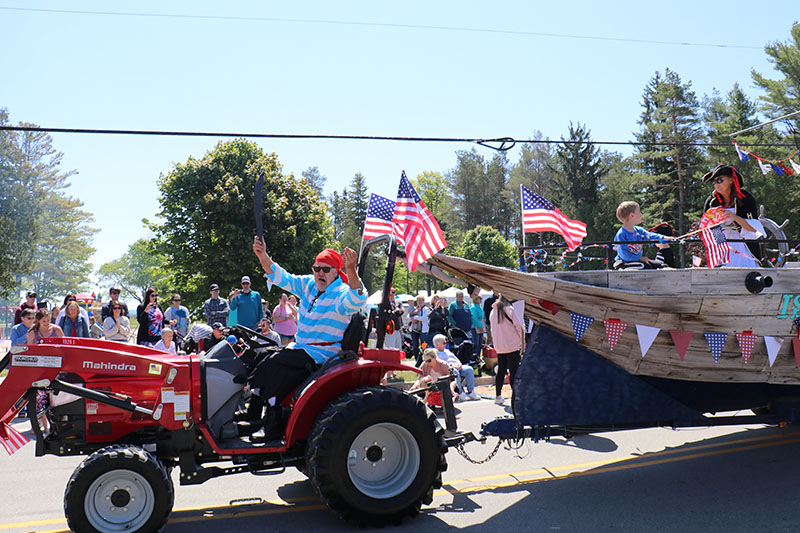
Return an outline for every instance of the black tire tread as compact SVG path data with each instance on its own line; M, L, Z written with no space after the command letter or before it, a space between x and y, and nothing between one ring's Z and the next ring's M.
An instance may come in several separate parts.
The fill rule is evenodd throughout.
M418 515L423 504L431 504L433 497L433 490L442 487L442 472L447 470L446 453L448 448L444 438L444 431L433 412L428 409L420 399L393 388L376 386L361 388L345 394L327 406L318 418L308 440L306 455L306 463L312 486L324 504L337 513L344 520L358 522L361 527L380 527L392 524L399 524L405 519ZM401 510L384 514L371 509L358 509L346 501L338 491L328 468L328 461L333 443L349 423L363 411L388 407L400 408L417 417L430 427L436 442L439 455L436 461L434 477L424 493Z
M126 461L134 460L148 467L156 476L155 482L161 485L166 490L168 498L168 505L164 506L159 516L158 506L159 502L158 487L154 487L155 491L156 507L154 514L146 528L138 531L156 532L160 530L166 522L174 504L174 488L171 479L165 466L146 450L135 446L125 445L113 445L101 449L86 458L76 469L71 476L66 487L64 497L64 511L70 530L80 533L85 532L97 532L88 522L83 513L84 494L79 494L87 489L86 484L82 478L93 475L94 470L101 470L95 476L104 473L105 462L121 460Z

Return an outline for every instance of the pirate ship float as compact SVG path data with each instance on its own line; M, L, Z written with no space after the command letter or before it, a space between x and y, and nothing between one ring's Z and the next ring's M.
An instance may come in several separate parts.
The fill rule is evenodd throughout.
M515 425L539 426L636 427L658 424L681 425L703 425L708 420L703 413L748 409L761 413L779 414L782 420L793 419L800 404L800 348L795 320L800 314L800 268L773 268L758 270L735 268L711 269L702 268L643 271L575 271L528 273L496 267L438 253L427 262L466 282L499 291L511 301L525 300L525 315L536 324L515 384Z

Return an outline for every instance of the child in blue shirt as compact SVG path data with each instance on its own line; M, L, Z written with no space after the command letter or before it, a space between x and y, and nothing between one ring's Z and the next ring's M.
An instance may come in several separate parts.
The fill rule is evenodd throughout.
M637 225L643 220L640 207L636 202L630 201L620 203L615 214L623 225L614 236L614 242L639 241L659 241L659 248L668 247L664 240L674 240L674 238L651 232ZM663 267L663 261L651 260L642 254L643 244L634 243L614 245L617 252L614 265L615 269L655 269Z

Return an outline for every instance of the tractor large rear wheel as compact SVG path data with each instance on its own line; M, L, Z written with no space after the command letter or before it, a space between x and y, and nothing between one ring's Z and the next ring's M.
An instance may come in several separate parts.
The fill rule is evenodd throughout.
M309 474L313 486L323 502L345 519L372 526L399 523L404 517L417 515L422 505L432 502L433 490L442 484L441 474L446 468L445 454L447 449L442 430L435 417L419 399L392 388L370 387L348 393L331 403L319 417L311 433L306 456Z
M90 456L75 470L67 485L64 500L65 513L70 529L77 532L157 532L165 523L173 505L174 493L172 482L165 467L151 454L136 446L115 445L101 449Z

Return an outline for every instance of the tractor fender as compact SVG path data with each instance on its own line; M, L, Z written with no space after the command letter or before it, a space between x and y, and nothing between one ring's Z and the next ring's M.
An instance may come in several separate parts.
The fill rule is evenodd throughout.
M306 440L317 417L327 406L331 402L345 393L361 387L379 385L381 380L385 373L391 370L413 371L421 375L419 368L397 362L377 361L359 359L336 366L309 384L294 404L286 426L286 444L287 448L299 441Z

